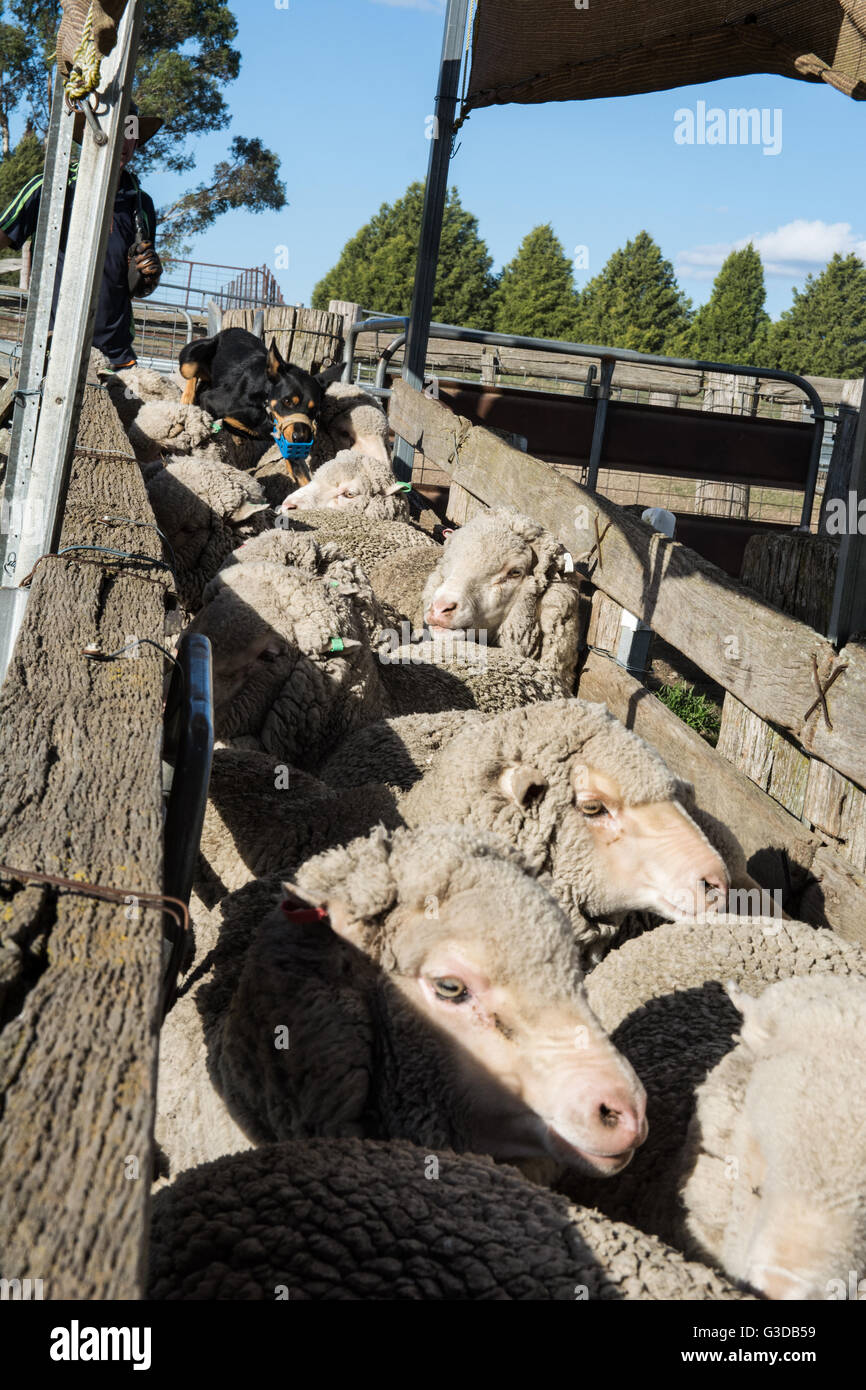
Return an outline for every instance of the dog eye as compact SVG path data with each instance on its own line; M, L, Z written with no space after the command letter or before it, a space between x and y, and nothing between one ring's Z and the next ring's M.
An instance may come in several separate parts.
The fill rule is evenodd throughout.
M469 992L462 980L456 977L442 977L433 981L434 990L437 997L452 1003L464 1003L469 997Z

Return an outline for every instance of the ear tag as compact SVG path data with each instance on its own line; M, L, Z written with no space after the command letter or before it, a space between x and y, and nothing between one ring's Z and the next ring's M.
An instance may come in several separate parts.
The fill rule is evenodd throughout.
M212 432L219 432L223 427L223 420L217 420L211 425Z
M412 489L412 482L401 482L399 485L397 490L406 493L410 493Z
M563 558L564 564L564 572L569 573L574 571L575 567L572 555L566 551Z
M329 650L335 652L342 652L344 649L344 643L342 638L338 637L332 637L329 647Z

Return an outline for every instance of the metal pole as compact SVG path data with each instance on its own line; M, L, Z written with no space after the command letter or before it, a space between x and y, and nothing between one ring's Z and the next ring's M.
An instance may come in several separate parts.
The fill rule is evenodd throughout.
M42 501L30 487L33 454L37 428L60 239L66 199L71 150L72 120L64 120L62 77L56 73L47 143L42 195L35 237L31 286L27 304L16 405L13 418L5 484L0 511L0 681L5 674L27 602L27 593L16 586L15 571L26 511L41 511Z
M586 486L588 491L596 491L598 475L604 445L611 383L616 361L611 358L603 358L600 384L597 391L593 434Z
M102 61L102 94L108 110L99 120L108 141L97 146L90 127L86 125L70 221L53 335L57 349L52 351L45 374L31 466L16 466L14 501L22 504L15 534L8 537L2 577L5 586L17 585L41 554L54 550L60 532L109 229L119 176L119 153L124 139L123 118L129 100L142 11L139 0L130 0L121 18L115 48ZM71 139L72 115L63 113L60 91L56 86L57 144L54 173L59 182L63 150ZM34 324L50 313L54 276L48 263L40 265ZM18 598L10 622L2 621L0 653L4 674L25 608ZM42 371L35 353L32 369ZM42 256L52 254L46 246Z
M402 376L415 389L422 387L447 186L454 122L467 21L468 0L448 0L430 153L409 330ZM400 481L411 481L414 448L399 437L395 441L393 460L394 473Z

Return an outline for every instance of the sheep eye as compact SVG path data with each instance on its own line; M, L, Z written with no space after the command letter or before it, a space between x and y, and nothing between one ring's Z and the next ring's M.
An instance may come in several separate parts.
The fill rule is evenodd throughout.
M266 649L259 653L259 660L268 663L274 663L278 658L279 653Z
M435 994L440 998L453 1003L462 1003L469 998L469 992L461 979L454 977L443 977L433 981Z
M606 808L603 802L599 799L589 799L579 803L579 810L586 816L591 818L596 817L606 812Z
M507 579L519 579L523 577L523 572L519 569L514 569L510 570L506 576Z

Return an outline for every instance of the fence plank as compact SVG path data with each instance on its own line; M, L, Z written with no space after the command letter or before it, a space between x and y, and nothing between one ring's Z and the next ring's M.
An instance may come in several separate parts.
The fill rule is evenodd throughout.
M142 1296L151 1162L159 996L163 957L161 914L154 909L101 901L5 880L0 881L3 986L0 1044L0 1227L3 1231L2 1273L5 1278L42 1278L46 1299L129 1299ZM162 891L161 715L164 660L146 646L138 658L98 664L84 658L81 648L95 640L109 653L136 635L162 642L167 574L152 566L117 562L93 552L42 561L35 572L29 603L0 699L0 758L6 814L0 838L0 862L114 887L129 893ZM161 556L155 533L127 523L107 526L103 514L153 523L138 466L108 454L132 452L106 391L86 387L79 425L76 452L60 548L78 542Z
M596 654L588 655L577 690L581 698L604 702L615 716L654 746L677 775L694 783L700 806L733 828L746 854L750 873L763 888L786 888L789 875L799 899L790 906L794 915L818 926L830 926L847 939L866 946L866 881L825 844L716 753L709 745L612 660Z
M861 785L866 785L866 650L853 643L839 655L822 635L760 600L690 549L661 535L599 494L591 493L540 460L509 447L488 430L473 426L438 402L398 381L390 400L390 421L393 429L445 470L454 481L488 505L513 504L549 528L578 557L586 557L592 583L638 617L763 719L770 719L797 738L803 747ZM820 706L809 712L816 698L813 663L823 686L839 664L847 666L826 697L833 729L827 728ZM602 537L601 560L594 549L596 529Z

